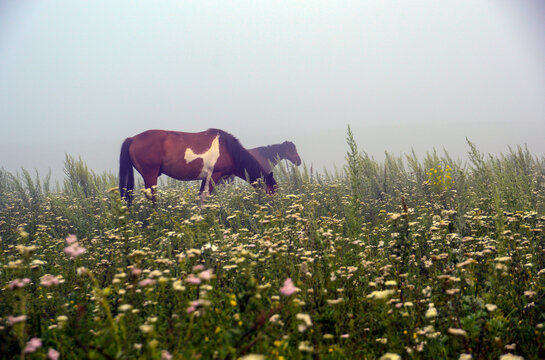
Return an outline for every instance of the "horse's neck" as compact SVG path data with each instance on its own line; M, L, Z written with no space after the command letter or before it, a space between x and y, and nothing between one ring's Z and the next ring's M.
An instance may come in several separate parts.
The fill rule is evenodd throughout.
M275 166L280 160L286 158L283 156L282 145L278 144L274 145L256 148L264 158L271 162Z

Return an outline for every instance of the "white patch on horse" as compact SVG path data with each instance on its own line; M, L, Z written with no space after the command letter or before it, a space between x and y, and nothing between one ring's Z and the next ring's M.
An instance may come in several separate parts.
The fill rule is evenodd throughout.
M203 167L200 173L198 178L206 181L204 192L208 193L210 180L213 173L214 167L220 155L219 146L219 135L217 135L212 142L210 148L203 153L197 154L191 149L187 147L184 158L187 164L199 158L203 159Z

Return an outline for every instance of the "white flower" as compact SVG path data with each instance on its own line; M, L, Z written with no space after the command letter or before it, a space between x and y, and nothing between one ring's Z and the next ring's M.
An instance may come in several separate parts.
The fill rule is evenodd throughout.
M436 309L433 305L429 307L425 314L425 317L428 318L432 318L437 317L438 314Z
M487 310L487 311L491 312L495 311L498 307L494 304L486 304L485 306Z
M401 356L395 353L385 353L385 354L381 356L379 360L401 360Z
M467 334L465 330L458 328L449 328L448 331L449 334L459 336L463 336L463 337L467 336Z
M367 295L367 298L375 300L384 300L388 298L395 293L395 290L394 290L388 289L390 290L377 291L373 291L371 294Z
M521 356L519 356L509 353L505 354L504 354L499 357L499 360L523 360L525 359Z

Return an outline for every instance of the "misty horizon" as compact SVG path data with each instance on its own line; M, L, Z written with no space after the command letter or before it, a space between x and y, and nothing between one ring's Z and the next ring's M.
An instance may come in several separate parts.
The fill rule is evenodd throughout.
M518 145L525 146L537 157L545 154L545 49L543 38L545 4L539 0L486 2L424 1L418 3L297 1L259 2L178 2L144 3L99 1L87 3L58 0L41 3L9 2L0 3L0 148L0 167L14 174L22 168L45 175L50 168L54 179L62 179L65 153L81 159L95 172L111 171L116 174L122 140L151 128L195 132L217 127L235 135L247 149L291 140L295 143L305 164L315 170L342 168L345 162L347 125L351 125L359 150L381 161L385 152L396 155L446 150L452 157L463 160L468 150L466 137L483 153L500 154Z

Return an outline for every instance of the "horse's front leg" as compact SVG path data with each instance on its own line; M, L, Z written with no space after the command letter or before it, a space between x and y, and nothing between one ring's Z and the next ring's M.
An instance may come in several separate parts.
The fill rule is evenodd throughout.
M213 186L211 182L211 176L207 176L202 182L199 193L201 206L203 204L207 196L212 193L213 189Z

